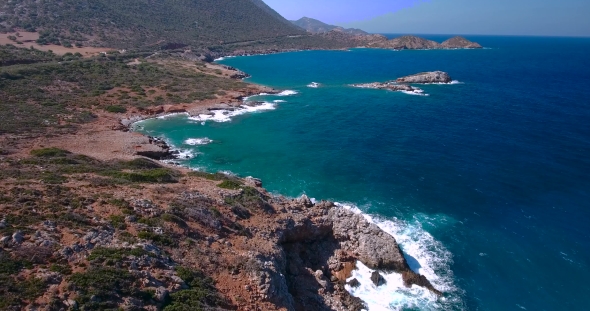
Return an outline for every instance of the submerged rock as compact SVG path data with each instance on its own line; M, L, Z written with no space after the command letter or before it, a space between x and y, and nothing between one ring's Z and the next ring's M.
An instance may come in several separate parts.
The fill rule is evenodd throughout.
M396 81L398 83L410 84L414 83L415 84L438 83L448 83L452 82L452 79L448 73L440 71L434 71L432 72L425 72L407 76L398 78Z

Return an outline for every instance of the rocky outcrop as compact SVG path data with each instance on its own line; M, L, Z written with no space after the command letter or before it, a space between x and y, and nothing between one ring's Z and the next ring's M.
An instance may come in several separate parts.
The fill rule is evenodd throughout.
M351 86L359 88L383 89L385 89L393 91L404 91L413 92L419 90L419 89L413 87L405 84L398 84L394 82L383 82L385 83L377 82L372 82L374 83L356 84L352 84Z
M275 215L275 220L278 224L268 236L276 236L280 249L274 251L274 255L258 259L258 266L263 268L252 277L260 284L258 290L262 292L266 300L289 310L360 310L365 308L364 303L357 298L353 297L345 290L346 280L350 275L357 260L376 271L374 283L379 286L386 283L379 271L401 273L407 287L414 285L423 286L440 295L427 279L411 270L395 238L382 230L376 225L366 220L363 216L325 201L314 204L305 196L292 200L280 199L273 205L279 208L279 213ZM359 286L358 280L349 282L349 286Z
M448 73L440 71L434 71L432 72L426 72L420 73L398 78L396 81L397 83L412 84L440 83L448 83L452 82L452 79Z
M424 49L437 49L442 48L440 44L434 41L414 36L404 36L383 42L374 44L375 47L390 48L398 50L402 50L407 49L411 50Z
M441 42L441 47L447 49L481 49L482 47L480 44L470 41L465 38L460 36L456 36L447 40L442 43Z

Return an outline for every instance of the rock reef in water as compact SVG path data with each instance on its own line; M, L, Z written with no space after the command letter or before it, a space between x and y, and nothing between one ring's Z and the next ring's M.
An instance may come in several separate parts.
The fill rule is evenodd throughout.
M356 84L352 84L351 86L359 88L383 89L385 89L393 91L403 91L414 92L420 90L417 88L415 88L409 85L403 84L398 84L394 82L374 82L372 83Z
M414 84L440 83L448 83L452 82L452 79L448 73L440 71L434 71L432 72L426 72L420 73L398 78L396 81L397 83Z

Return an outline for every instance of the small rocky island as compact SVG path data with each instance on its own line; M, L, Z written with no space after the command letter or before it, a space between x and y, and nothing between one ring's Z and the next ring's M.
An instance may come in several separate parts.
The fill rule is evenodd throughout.
M408 84L428 84L435 83L448 84L453 81L448 73L440 71L434 71L432 72L425 72L402 77L398 78L394 81L378 82L359 84L352 84L351 86L359 88L384 89L395 91L409 92L417 94L422 94L424 91L419 88L414 87Z
M396 79L396 83L413 84L418 84L439 83L450 83L453 81L449 74L445 72L439 71L433 71L431 72L425 72L406 76Z

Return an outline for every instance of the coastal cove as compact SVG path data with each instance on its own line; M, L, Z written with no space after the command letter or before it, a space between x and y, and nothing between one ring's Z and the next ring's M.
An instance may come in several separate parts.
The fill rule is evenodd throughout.
M367 299L389 295L390 299L373 301L391 305L393 309L520 310L586 309L589 302L581 300L585 280L589 275L588 232L584 225L589 219L589 185L584 173L590 171L590 164L584 155L590 153L589 130L582 126L590 120L590 109L581 103L590 95L583 82L589 80L588 61L584 56L590 49L588 39L549 38L479 37L473 39L489 49L440 51L400 51L357 49L346 51L316 51L233 58L220 61L253 75L248 81L277 88L297 91L290 96L263 96L250 99L267 102L273 109L260 113L239 115L223 122L195 120L182 116L141 122L141 133L165 138L171 146L191 152L194 158L178 162L183 165L208 171L228 171L239 175L260 177L269 191L293 197L306 193L310 197L350 203L387 224L405 252L416 260L416 264L448 286L451 307L434 300L425 300L402 290L386 293L357 293ZM350 88L349 84L391 80L405 75L432 70L449 72L458 84L420 86L430 97L412 96L398 92ZM317 88L306 87L312 82L320 84Z

